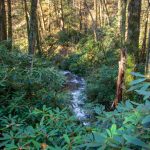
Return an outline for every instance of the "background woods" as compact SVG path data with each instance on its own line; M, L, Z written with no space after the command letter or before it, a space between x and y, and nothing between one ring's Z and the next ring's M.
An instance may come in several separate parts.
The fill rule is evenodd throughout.
M32 40L27 42L28 37L30 37L32 32L36 33L36 49L38 49L37 53L43 53L40 51L47 52L48 50L48 45L46 45L45 39L50 36L57 38L56 33L69 35L76 31L76 34L87 34L90 32L92 32L94 39L99 41L102 37L101 32L102 28L109 28L115 27L114 24L118 25L118 33L121 38L121 43L125 45L125 43L131 47L127 51L136 57L133 59L138 63L143 62L144 64L146 60L149 26L149 0L130 1L124 0L115 1L113 0L108 2L105 0L95 0L91 1L85 0L79 0L69 1L65 0L61 1L45 0L29 3L31 2L27 0L19 1L4 1L2 0L0 4L1 8L1 40L7 40L12 41L12 35L14 43L23 42L24 50L27 45L31 46ZM143 58L138 60L140 53ZM74 38L72 35L71 40L75 40L76 36ZM35 2L36 7L32 7ZM32 28L33 25L37 26ZM12 27L13 29L13 36L12 33ZM33 28L36 31L32 31ZM10 46L12 45L10 42ZM31 17L34 16L34 18Z
M150 0L0 0L0 142L0 149L33 149L68 150L116 149L120 149L124 150L129 149L143 149L148 150L150 146L150 78Z

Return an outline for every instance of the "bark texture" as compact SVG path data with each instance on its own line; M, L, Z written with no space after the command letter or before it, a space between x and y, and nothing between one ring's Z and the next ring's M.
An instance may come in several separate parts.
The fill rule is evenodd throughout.
M139 54L139 42L140 28L140 24L141 8L141 0L131 0L129 1L128 10L128 29L127 38L127 42L129 46L128 51L131 55L132 53L136 62L137 61Z
M29 45L28 50L29 54L32 54L32 56L35 52L36 41L37 35L37 12L36 14L37 10L37 0L32 0L31 2L31 6L30 21L30 26L29 41Z
M127 42L126 40L128 53L127 61L126 78L126 86L128 87L130 82L134 79L132 75L131 74L132 71L138 72L139 56L139 45L140 27L141 9L141 0L131 0L129 1L128 10L128 23L127 38Z
M24 0L24 8L26 21L27 29L27 33L28 37L29 37L30 31L29 20L28 9L27 2L28 1ZM28 39L28 44L29 42L29 38Z
M0 0L0 41L7 40L7 30L6 15L5 4L5 0Z
M118 20L119 31L121 38L121 44L123 45L125 43L125 39L126 27L126 14L127 0L119 0L118 3L118 14L119 22Z
M126 57L126 50L125 49L121 49L121 57L119 62L119 66L118 75L117 83L116 88L117 86L116 91L116 96L111 108L113 109L116 108L116 107L121 100L122 102L122 97L123 87L124 81L125 71Z
M150 28L149 30L149 34L148 41L148 45L146 59L146 66L145 71L146 69L146 74L149 78L150 76Z
M11 51L12 47L12 15L11 4L11 0L7 0L8 10L8 38L7 36L9 43L9 48Z

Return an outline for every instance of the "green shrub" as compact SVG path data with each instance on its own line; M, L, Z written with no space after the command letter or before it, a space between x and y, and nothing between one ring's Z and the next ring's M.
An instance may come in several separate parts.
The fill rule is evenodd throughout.
M95 101L104 105L108 107L109 107L112 102L114 99L116 87L117 68L117 66L113 66L111 67L103 65L101 68L94 72L88 77L87 84L87 94L89 99Z
M17 116L14 116L2 117L0 121L2 126L3 136L4 137L0 138L1 142L0 147L4 145L6 149L40 149L45 145L47 149L53 149L57 148L64 149L64 150L71 149L77 145L81 144L81 135L87 131L81 127L83 125L79 125L77 120L72 116L72 117L69 116L66 110L63 110L48 108L44 106L43 107L42 109L36 109L32 111L28 117L21 119ZM31 122L28 122L29 117L34 118L31 125ZM38 120L35 122L34 120Z
M101 67L101 64L106 64L104 65L110 66L117 63L118 65L118 50L119 46L115 43L119 42L116 39L114 33L108 34L101 33L102 35L99 41L97 42L95 42L92 36L87 36L81 39L76 46L75 51L70 55L66 58L64 59L63 64L62 66L61 64L61 68L65 69L69 69L71 71L81 75L88 76L88 73L92 71L90 70L96 70Z
M85 136L84 137L85 144L78 146L82 149L86 148L90 150L91 149L109 149L135 149L139 150L144 149L148 150L150 146L150 141L149 143L150 135L150 115L149 117L150 111L150 102L148 101L147 100L145 104L140 104L133 102L128 101L124 104L120 104L114 112L108 112L102 111L101 111L100 107L95 109L97 113L97 122L96 127L93 128L91 133Z
M58 40L59 38L58 43L64 45L62 44L66 45L64 44L69 44L70 42L76 44L80 41L80 38L81 40L83 36L80 32L73 29L69 29L68 31L62 31L58 32Z
M1 122L3 134L3 138L0 138L1 142L1 146L5 146L6 149L20 149L18 148L26 149L30 148L36 149L40 149L44 143L47 149L65 149L63 150L72 149L90 149L88 150L97 149L144 149L148 150L150 145L149 141L150 135L150 115L149 117L150 109L150 102L148 101L144 104L140 104L133 102L128 101L124 104L120 104L117 109L113 112L106 112L99 107L94 108L97 115L97 121L90 127L86 127L78 124L74 117L69 116L65 109L61 111L58 109L47 108L43 105L43 109L36 109L30 113L30 117L34 118L35 121L31 123L27 121L29 118L20 119L18 116L1 117Z
M134 93L134 98L137 98L138 97L139 101L138 99L138 103L140 100L142 103L143 97L145 101L146 100L149 99L150 95L150 91L149 93L150 87L150 83L146 81L150 80L149 79L149 78L139 73L132 72L131 75L135 77L135 81L134 79L130 84L130 86L131 86L127 92L130 94L133 94L134 90L137 94ZM135 100L136 102L136 99Z
M45 60L37 58L36 57L32 60L31 56L26 55L19 52L8 52L6 48L1 46L0 51L0 61L1 59L0 68L1 66L0 74L0 100L1 106L6 107L6 112L12 112L23 111L26 106L31 107L36 105L36 106L40 107L44 105L44 104L48 106L55 107L62 107L63 105L63 101L67 99L67 97L63 90L63 86L65 82L65 78L59 71L54 68L50 66L49 62ZM33 62L33 66L31 65Z
M5 149L40 149L44 148L52 150L53 149L62 149L66 150L71 149L90 149L88 150L97 149L149 149L150 145L149 141L150 137L150 115L149 89L150 85L147 81L146 77L138 73L134 73L134 75L139 78L131 83L132 87L128 91L136 90L137 94L142 94L146 100L144 104L139 104L134 102L128 101L124 104L120 104L114 112L106 112L102 107L98 105L92 108L96 119L90 126L84 126L71 115L69 109L60 109L62 105L66 105L65 97L64 99L65 94L63 90L63 85L66 79L54 68L49 66L49 64L46 60L37 58L32 59L30 56L17 52L9 52L5 47L1 46L0 49L0 68L1 66L0 75L0 101L1 105L0 110L0 131L2 134L0 140L1 142L0 147L5 146ZM103 99L106 101L111 99L110 95L114 95L114 90L112 86L115 82L116 72L116 65L107 66L103 65L94 72L93 72L88 80L88 94L92 99L94 93L95 97L98 101ZM95 78L94 82L92 78Z
M92 107L90 111L94 113L95 121L93 118L89 126L83 126L71 113L69 109L63 109L65 104L67 107L66 94L63 90L63 86L65 82L65 77L49 63L46 59L42 58L41 59L36 57L34 59L30 56L20 53L19 51L9 52L5 46L0 46L0 105L0 148L13 150L14 149L44 149L54 150L58 149L65 150L85 150L83 149L91 150L124 149L149 150L150 144L150 96L150 85L147 78L139 73L132 73L136 78L136 80L132 81L129 92L134 91L143 96L136 101L141 101L143 97L145 102L141 104L129 100L124 103L119 104L115 111L110 112L106 112L103 106L97 104L97 106L91 105ZM108 102L114 99L115 88L117 69L117 64L114 59L105 60L103 61L105 65L100 65L97 69L93 68L88 64L93 64L85 59L81 59L85 55L77 55L73 62L76 62L80 58L82 63L77 65L81 66L92 68L93 72L88 76L87 87L87 91L88 95L92 101L96 100L99 102ZM106 54L108 55L115 54L110 51ZM72 63L70 66L76 63Z
M101 33L104 34L101 39L99 40L101 41L95 42L94 40L91 36L87 36L86 38L81 39L77 46L76 51L70 55L64 60L62 65L61 66L62 69L66 70L70 70L70 71L85 77L87 80L87 93L89 100L93 101L97 101L99 103L106 105L109 107L114 98L116 86L117 71L118 71L119 50L116 44L117 39L114 39L114 34L108 34Z
M82 149L107 149L135 149L140 150L142 149L149 150L150 144L150 140L149 142L150 136L150 100L149 102L150 94L150 85L148 81L147 83L147 78L139 73L133 73L131 74L135 76L139 79L134 80L131 84L131 89L130 87L129 91L133 91L134 90L139 94L144 96L145 102L141 104L129 100L124 103L119 104L115 111L111 112L106 112L103 107L104 106L99 106L97 105L94 109L97 120L93 125L91 133L87 134L83 137L85 142L82 145L78 146Z

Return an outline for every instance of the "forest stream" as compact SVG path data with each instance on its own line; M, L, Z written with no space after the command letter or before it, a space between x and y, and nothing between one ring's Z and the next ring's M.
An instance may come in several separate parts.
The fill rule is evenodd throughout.
M67 86L71 94L71 107L73 112L79 121L81 121L84 125L88 125L91 124L87 121L89 117L89 115L86 110L83 106L85 105L87 98L85 92L86 87L86 83L84 79L84 78L78 76L74 74L69 71L63 71L63 73L67 78Z

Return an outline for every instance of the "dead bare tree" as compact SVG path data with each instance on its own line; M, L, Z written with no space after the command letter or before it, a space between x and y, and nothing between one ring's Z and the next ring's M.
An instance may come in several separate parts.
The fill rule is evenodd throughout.
M121 57L119 63L118 77L117 81L116 90L116 96L114 101L111 107L111 109L117 108L116 107L120 101L122 101L123 86L124 82L125 71L126 57L127 53L126 55L126 49L124 48L122 49L121 50Z

